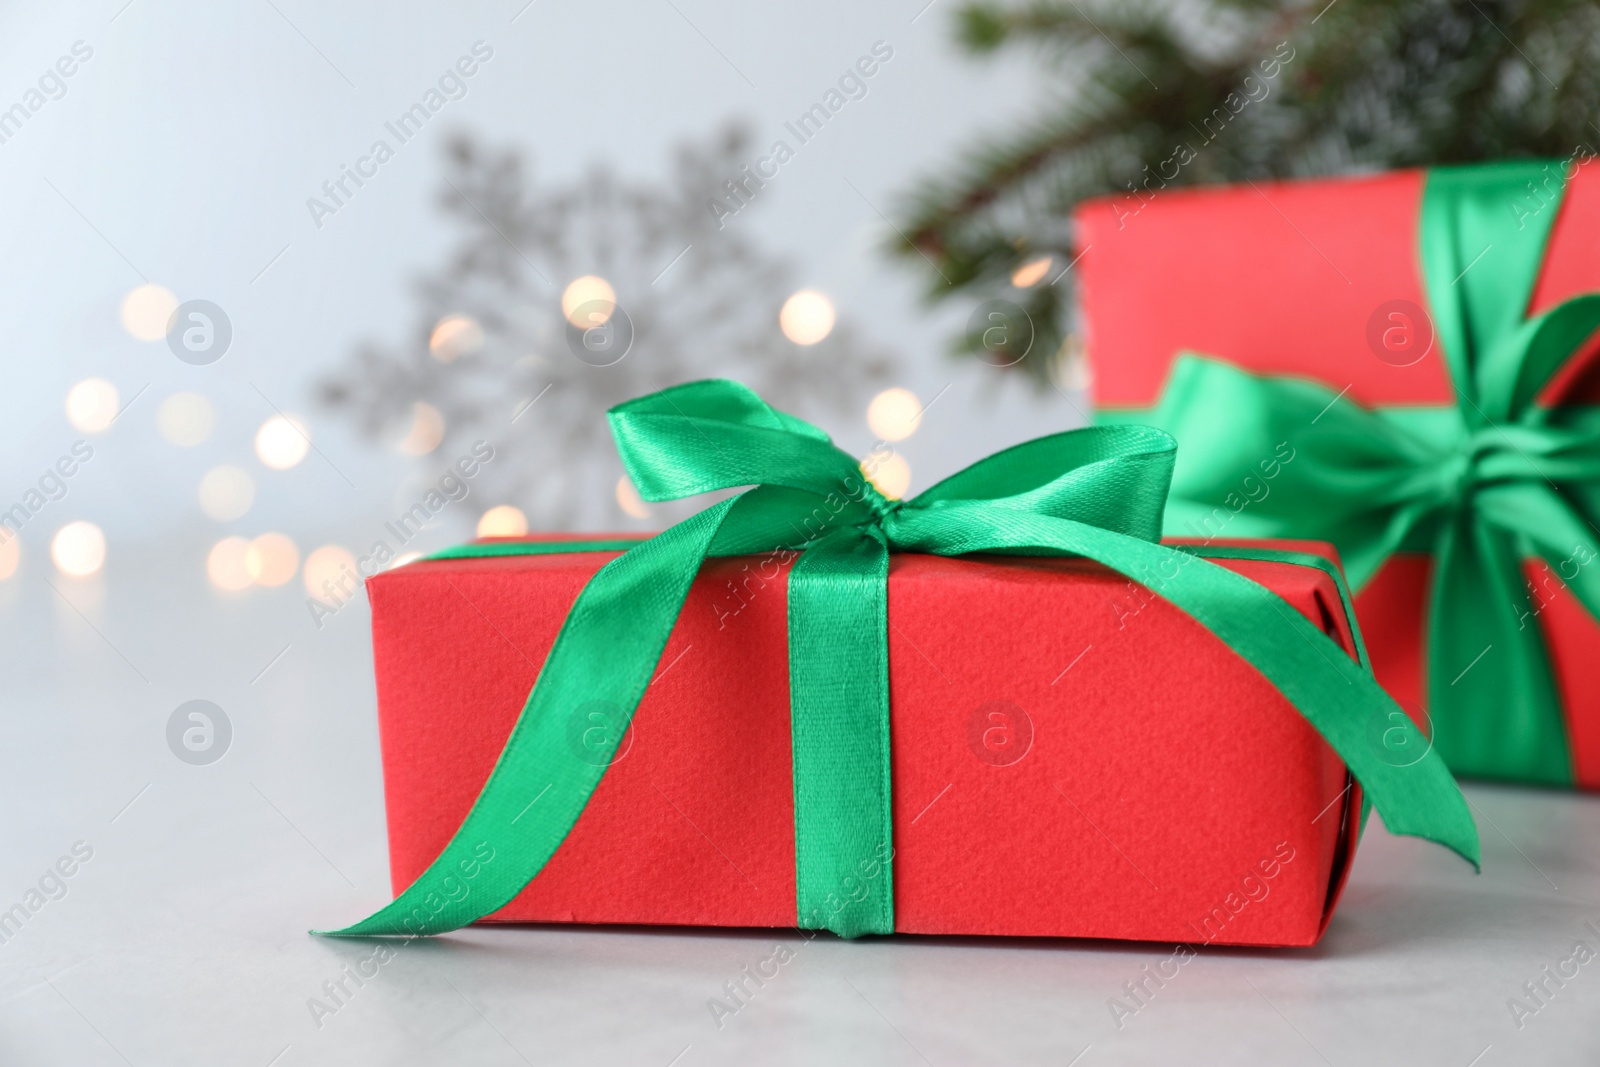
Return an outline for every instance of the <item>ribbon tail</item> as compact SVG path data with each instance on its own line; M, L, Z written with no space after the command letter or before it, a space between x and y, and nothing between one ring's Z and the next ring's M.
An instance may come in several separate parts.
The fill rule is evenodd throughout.
M1086 556L1142 584L1198 621L1269 680L1339 754L1393 833L1421 837L1448 847L1478 867L1481 846L1471 812L1443 760L1372 676L1318 628L1261 585L1189 553L1113 533L1070 520L1015 512L998 517L973 508L949 508L937 514L906 515L894 538L906 550L936 551L945 555L984 551L1015 553L1028 548Z
M1109 562L1198 620L1271 681L1340 755L1392 833L1425 838L1450 848L1478 868L1480 845L1470 809L1440 755L1426 744L1416 727L1367 671L1354 662L1330 638L1269 590L1231 571L1195 559L1196 566L1174 568L1159 558L1170 550L1158 545L1139 545L1136 553L1150 558L1129 568L1131 552L1113 551L1128 563Z
M1558 492L1539 487L1512 484L1492 487L1479 492L1479 513L1490 525L1517 535L1538 554L1566 587L1596 620L1600 622L1600 569L1589 566L1600 556L1592 508L1581 507ZM1516 602L1519 621L1524 610L1537 617L1544 605L1543 597L1536 607L1525 598Z
M894 932L892 861L893 854L888 671L888 548L879 537L841 529L812 544L791 569L788 588L790 674L795 813L797 923L801 929L828 929L845 938Z
M1331 579L1340 598L1341 607L1349 625L1358 663L1364 668L1370 670L1371 664L1365 641L1356 616L1353 597L1347 580L1339 565L1326 557L1315 553L1258 545L1244 547L1178 544L1169 547L1208 559L1242 559L1286 563L1320 570Z
M1459 512L1446 526L1435 554L1432 601L1427 639L1428 708L1436 748L1451 768L1464 775L1499 777L1571 786L1572 770L1560 704L1538 619L1529 604L1518 537Z
M719 503L615 558L593 576L575 601L496 764L467 817L440 855L398 898L368 918L340 930L316 931L330 936L429 935L460 928L505 906L539 873L569 833L599 783L649 683L700 564L739 497Z

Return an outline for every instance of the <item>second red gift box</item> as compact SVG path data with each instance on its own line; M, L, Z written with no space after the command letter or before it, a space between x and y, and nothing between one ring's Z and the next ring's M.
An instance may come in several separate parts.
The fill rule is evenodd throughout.
M1592 359L1600 316L1600 168L1580 157L1205 190L1143 192L1086 203L1077 215L1084 326L1100 419L1159 424L1180 441L1167 530L1189 536L1307 537L1335 543L1348 570L1378 678L1430 733L1456 773L1563 785L1600 786L1600 683L1591 667L1600 646L1600 376Z

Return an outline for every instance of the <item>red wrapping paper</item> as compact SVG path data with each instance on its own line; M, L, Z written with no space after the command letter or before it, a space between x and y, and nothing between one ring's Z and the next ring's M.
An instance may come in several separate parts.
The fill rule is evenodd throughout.
M1379 307L1399 299L1427 308L1417 250L1424 171L1410 170L1363 178L1275 183L1097 199L1081 205L1077 214L1078 267L1084 343L1093 371L1093 397L1097 409L1154 408L1176 355L1185 350L1213 356L1258 374L1313 378L1367 407L1454 406L1454 392L1437 345L1412 366L1398 366L1379 357L1368 341L1369 322ZM1424 645L1431 558L1420 553L1396 553L1358 594L1354 602L1378 680L1418 722L1426 725ZM1549 603L1538 615L1562 698L1577 785L1600 789L1600 678L1589 668L1600 653L1600 627L1542 560L1527 560L1526 575ZM1529 190L1523 211L1559 211L1528 314L1537 314L1573 296L1600 288L1600 166L1574 167L1561 206L1542 206L1539 190ZM1600 366L1594 341L1540 395L1545 405L1600 403Z
M1354 849L1359 798L1336 754L1262 676L1186 615L1099 565L1084 560L964 560L897 554L888 576L896 930L907 933L1066 936L1284 946L1314 944L1331 915ZM794 837L787 666L786 567L747 558L708 561L696 581L634 722L585 812L544 871L492 920L765 927L795 926ZM393 884L397 894L444 848L487 778L568 610L584 583L614 552L416 562L369 580ZM1314 567L1230 560L1222 564L1267 585L1350 650L1351 633L1332 580ZM1329 554L1327 546L1274 544Z

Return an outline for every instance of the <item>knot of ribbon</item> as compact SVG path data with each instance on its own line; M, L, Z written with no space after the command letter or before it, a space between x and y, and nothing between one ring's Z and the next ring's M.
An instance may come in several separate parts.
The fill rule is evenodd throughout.
M645 500L659 501L730 489L744 490L642 542L484 542L447 550L433 559L624 548L589 580L568 614L499 760L457 833L432 865L390 905L336 935L422 935L458 928L505 906L536 876L573 828L616 750L623 730L597 731L594 750L576 751L566 732L574 714L595 706L620 709L624 724L640 704L701 562L708 557L787 552L790 704L795 805L796 924L850 936L894 931L889 718L887 582L890 552L1088 557L1140 582L1200 622L1271 681L1339 753L1391 831L1437 840L1477 864L1477 830L1444 763L1415 735L1410 743L1426 755L1401 767L1372 741L1372 725L1407 721L1364 666L1268 589L1191 552L1158 543L1176 447L1167 433L1145 426L1094 427L1039 438L992 455L906 501L890 500L876 489L858 461L811 424L769 406L737 382L713 380L682 385L624 403L608 414L626 472ZM859 878L868 863L882 865L881 877Z
M1600 419L1594 409L1545 407L1535 401L1600 328L1600 293L1578 295L1530 318L1527 313L1558 205L1530 218L1514 210L1531 180L1543 180L1548 165L1537 161L1433 170L1427 176L1420 219L1420 261L1437 344L1456 392L1454 407L1366 409L1316 382L1257 376L1210 358L1183 353L1150 420L1183 442L1167 517L1170 526L1201 535L1315 538L1335 543L1357 590L1397 551L1425 551L1433 556L1427 644L1427 695L1435 745L1456 773L1570 784L1572 771L1560 701L1537 617L1547 597L1531 597L1522 561L1542 557L1595 618L1600 618L1600 568L1592 568L1600 526ZM1241 496L1240 476L1284 446L1292 451L1292 470Z

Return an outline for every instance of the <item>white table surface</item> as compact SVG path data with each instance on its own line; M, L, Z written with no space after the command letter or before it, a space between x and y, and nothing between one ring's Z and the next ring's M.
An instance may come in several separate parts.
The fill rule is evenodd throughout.
M295 586L226 600L210 592L193 566L194 545L128 559L91 584L26 571L0 586L5 739L0 746L0 793L6 815L0 862L0 909L17 902L79 840L94 854L0 950L0 1064L186 1065L629 1063L654 1067L762 1063L1318 1064L1587 1065L1600 1062L1600 961L1586 965L1518 1028L1507 1001L1584 941L1599 951L1600 857L1600 798L1471 784L1484 841L1481 876L1441 849L1370 828L1331 932L1312 950L1204 950L1119 1030L1107 1002L1172 948L1099 942L908 938L849 943L782 932L526 927L470 930L405 947L333 1014L315 1020L306 1002L372 947L307 936L306 929L351 921L387 899L387 867L365 604L353 605L316 631ZM166 746L166 721L178 704L199 697L219 703L235 727L229 752L209 767L181 763ZM796 957L719 1028L707 1000L780 941L795 947Z

